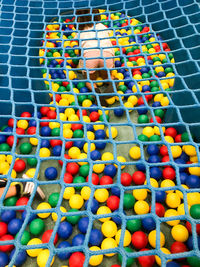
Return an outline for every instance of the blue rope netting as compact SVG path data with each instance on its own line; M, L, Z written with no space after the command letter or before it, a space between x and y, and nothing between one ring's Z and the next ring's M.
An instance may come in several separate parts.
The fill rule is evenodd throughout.
M171 151L171 145L165 141L162 127L174 127L182 132L188 132L189 142L178 143L182 145L191 145L195 147L197 153L198 163L187 165L200 167L199 141L200 137L200 91L199 87L200 81L200 34L200 18L199 0L109 0L81 1L71 0L67 1L59 0L50 1L44 0L1 0L0 40L0 102L1 126L5 124L10 117L14 119L13 134L15 138L11 152L1 152L1 154L12 155L12 160L8 174L1 174L0 178L6 178L8 182L0 202L0 212L9 209L18 211L19 207L9 207L3 205L4 198L12 182L21 182L26 180L19 177L14 179L10 177L16 159L32 157L34 155L20 155L16 153L17 137L31 137L26 134L20 136L16 134L17 122L20 118L21 112L26 111L33 113L37 124L37 131L34 136L39 140L34 156L38 162L33 181L35 185L34 191L26 207L27 215L17 237L11 241L6 241L6 244L14 244L16 251L8 266L13 266L18 253L31 247L21 245L20 240L24 231L27 227L30 216L39 212L31 207L36 191L36 186L43 185L49 185L60 184L61 188L60 197L57 207L53 209L40 211L39 213L56 212L58 216L49 244L33 245L32 248L49 248L50 255L46 266L50 266L53 256L62 251L70 252L81 251L85 254L85 261L84 266L88 266L90 255L104 254L113 252L122 254L123 260L122 266L126 266L126 262L129 257L137 258L142 255L157 255L161 258L162 266L166 266L167 260L194 256L200 257L196 229L196 225L200 221L192 219L188 211L187 194L191 192L200 192L200 188L184 189L181 185L179 169L185 165L175 163L171 153L169 153L170 160L168 164L176 170L176 185L172 189L182 191L185 208L185 215L173 217L173 219L190 222L192 226L193 250L177 254L163 254L160 249L160 224L169 221L169 217L158 217L155 213L155 188L150 183L150 168L151 164L146 161L144 151L149 142L141 142L137 136L137 127L158 126L161 134L161 140L155 144L164 145ZM113 85L115 91L110 96L119 96L120 105L107 108L101 108L99 95L93 90L92 94L97 99L98 109L102 111L104 122L92 124L104 124L109 130L111 137L111 126L130 126L134 134L135 140L125 141L115 141L110 137L103 142L112 144L114 159L105 163L115 163L118 167L116 184L99 186L92 185L91 178L94 163L88 154L87 160L90 166L88 184L76 184L76 186L88 185L91 189L91 196L97 188L111 188L117 185L120 189L120 199L122 200L126 191L145 187L151 191L151 214L125 216L123 209L123 201L120 201L119 210L112 213L113 217L118 214L122 220L122 234L118 248L98 251L90 251L88 245L90 232L94 221L100 218L107 217L111 215L94 215L91 211L92 196L90 198L87 210L71 213L70 216L74 215L89 216L89 225L83 246L60 249L54 247L53 242L62 216L69 216L69 213L62 213L60 209L62 198L66 185L63 179L66 165L70 160L64 160L65 148L63 144L60 157L50 156L47 160L63 160L63 165L59 180L51 181L41 181L37 179L41 165L48 158L40 158L39 152L42 139L39 130L40 120L37 116L37 111L43 106L54 107L58 115L61 109L55 102L55 93L50 86L49 91L45 90L43 81L51 82L51 78L42 78L41 71L44 67L39 65L39 48L47 51L46 46L47 40L41 45L42 34L45 30L47 25L52 23L52 19L56 18L56 24L62 25L61 18L76 17L75 10L82 8L97 8L104 9L106 13L119 11L125 14L125 19L135 18L150 27L150 33L158 33L163 39L157 37L155 42L161 45L165 42L168 44L175 59L175 63L168 63L173 67L175 82L172 92L164 91L159 78L153 77L159 84L162 92L169 100L169 104L166 108L165 121L160 124L156 122L154 111L157 107L150 107L147 102L145 96L139 89L136 82L137 91L136 95L143 98L144 104L155 122L140 124L132 122L129 111L141 109L140 107L134 108L125 107L119 93L117 92L115 82L111 80L110 73L108 79ZM151 215L156 223L156 248L146 251L129 253L124 250L123 242L127 219L143 218ZM120 163L117 159L117 147L124 144L137 145L141 151L141 158L136 162L144 164L146 169L147 185L125 187L120 184L121 165L135 165L135 162ZM127 123L109 123L106 118L105 110L114 110L120 106L125 110ZM84 139L89 145L101 141L96 140L91 142L87 137L87 129L81 112L79 123L84 124ZM74 95L75 103L73 107L80 111L85 108L79 105L78 96L75 92L71 91L64 94ZM68 79L70 75L67 68L66 79L70 84L72 89L73 80ZM152 65L148 65L147 55L143 54L147 66L153 71ZM63 122L59 119L53 120L59 122L61 133L63 130ZM53 103L49 104L49 92L53 93ZM153 164L155 166L165 166L166 162ZM62 135L58 137L65 144L66 140ZM10 133L0 132L0 133L9 137ZM156 190L166 191L166 188L156 188ZM84 70L89 74L84 61ZM123 47L117 43L121 53ZM160 51L167 56L170 52ZM76 159L72 162L86 161ZM151 93L147 93L155 96L158 92ZM131 68L126 67L129 71L131 75ZM89 81L89 76L83 81ZM0 245L6 245L1 240ZM53 137L44 137L49 140ZM70 187L75 184L66 184ZM87 107L88 111L94 109ZM139 43L140 49L143 44ZM63 36L61 31L61 42ZM84 93L85 96L91 93ZM77 29L78 37L80 33Z

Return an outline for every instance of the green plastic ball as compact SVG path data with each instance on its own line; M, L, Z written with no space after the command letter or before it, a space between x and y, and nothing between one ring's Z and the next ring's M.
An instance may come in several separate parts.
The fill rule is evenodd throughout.
M81 105L83 101L87 99L87 96L85 95L79 95L78 98L79 105L80 103Z
M196 219L200 219L200 204L194 204L196 205L192 205L190 209L190 214L192 217L192 218Z
M22 235L21 240L21 244L23 245L27 245L28 241L29 242L31 238L31 236L29 232L25 230Z
M73 179L73 183L77 184L78 183L85 183L85 178L81 176L78 176ZM79 192L82 188L82 186L79 186L75 188L78 190Z
M184 142L188 142L189 140L189 136L187 132L183 132L185 133L181 134L181 141Z
M135 203L135 199L133 195L129 193L125 193L124 196L123 205L124 209L127 209L125 210L133 208Z
M193 257L188 257L187 260L188 264L192 267L199 267L200 265L200 258L195 256L191 256Z
M159 87L159 83L157 81L153 81L150 83L150 87Z
M22 143L19 148L21 154L30 154L32 151L32 145L30 143L26 142L24 143Z
M103 123L104 119L103 113L101 116L100 114L99 121L102 121ZM109 115L105 114L106 119L109 123L110 117L109 119Z
M58 192L54 192L56 193L53 193L49 196L48 201L48 203L52 206L50 207L54 207L53 208L57 206L59 199L60 194Z
M1 153L3 151L10 151L11 150L10 146L6 143L2 143L1 145L0 143L0 149Z
M77 88L80 89L86 86L85 82L80 82L77 84Z
M89 164L84 164L86 165L82 165L79 170L80 175L84 177L87 177L89 174L90 167Z
M152 87L151 90L151 92L155 92L160 91L159 87Z
M60 128L53 128L51 131L51 136L60 136Z
M149 141L154 142L162 140L160 139L162 138L158 135L152 135L149 139Z
M81 130L78 129L73 132L73 137L76 138L83 138L84 134L85 133Z
M138 138L141 142L145 142L149 141L149 139L146 135L142 134L141 133L138 137Z
M88 99L93 102L95 101L95 96L93 95L88 95L87 98Z
M37 165L37 159L33 157L29 158L27 158L27 162L29 166L34 167Z
M31 234L35 235L35 236L39 235L44 231L45 227L44 221L42 219L38 218L36 219L35 219L32 221L31 222L29 226Z
M120 85L119 87L118 85L118 90L119 90L123 92L125 92L127 89L128 88L124 85Z
M142 223L141 225L141 220L139 219L135 219L131 220L128 220L127 223L126 228L132 233L141 229Z
M142 124L145 123L149 123L149 119L147 115L140 115L138 118L138 123Z
M18 199L16 196L11 196L13 197L10 197L4 200L4 205L7 206L15 206Z
M161 118L163 118L163 117L165 113L163 109L157 109L154 111L155 115L156 116L157 116Z
M68 222L74 225L77 224L81 217L80 215L75 215L71 216L67 216L66 218ZM71 209L67 212L79 212L79 210L75 209Z
M127 258L126 265L126 267L128 267L132 266L133 262L134 264L135 259L133 258ZM134 252L132 248L128 247L125 247L124 249L125 251L130 253L133 252ZM118 259L121 265L122 263L123 259L122 261L122 255L120 254L118 254Z

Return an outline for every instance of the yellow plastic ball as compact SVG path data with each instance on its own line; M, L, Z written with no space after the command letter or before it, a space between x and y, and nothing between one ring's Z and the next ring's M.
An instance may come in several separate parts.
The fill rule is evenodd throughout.
M105 238L102 242L101 244L101 248L102 250L107 249L112 249L117 247L117 243L115 239L111 238ZM105 254L106 256L111 257L115 255L115 253L108 253L110 254Z
M78 158L81 153L80 149L77 147L71 147L68 151L68 155L73 159L78 159Z
M67 200L68 200L75 194L75 190L74 187L66 187L63 194L63 198Z
M95 131L100 130L104 130L105 126L104 124L94 124L93 127ZM96 121L96 123L100 123L100 121Z
M95 138L95 134L93 132L89 131L87 131L87 138L90 140L94 140Z
M98 174L102 173L104 171L105 165L106 164L101 163L99 164L94 164L93 167L93 171ZM95 161L95 162L99 162L97 161L99 160Z
M99 207L97 211L97 215L105 215L111 213L112 213L112 212L109 207L105 206L100 206L102 207ZM109 221L111 217L105 217L103 218L99 218L99 221L103 222L108 221Z
M128 102L132 103L133 107L134 106L137 104L138 100L138 98L134 95L128 97Z
M172 180L168 179L166 179L162 181L160 185L160 187L165 188L172 188L176 185L175 184ZM173 190L170 190L166 191L166 193L171 193L172 191Z
M175 225L179 224L180 220L171 220L172 219L171 217L179 216L178 212L174 209L170 209L166 210L166 211L164 215L164 217L170 217L170 220L168 221L166 221L167 224L171 226L175 226Z
M104 161L110 161L114 160L114 157L112 153L110 152L107 152L103 153L101 158L103 162Z
M84 200L88 200L90 198L91 190L89 186L84 186L81 190L81 195Z
M92 266L97 266L101 264L103 260L103 256L102 254L100 255L95 255L91 256L89 260L89 264ZM93 246L89 248L91 251L97 251L101 250L100 248L96 246Z
M186 213L186 209L184 203L182 203L182 205L181 203L177 209L178 214L181 215L185 215ZM188 206L188 210L189 212L191 207L189 204Z
M129 231L127 230L125 230L124 237L123 246L125 247L130 245L131 241L131 235ZM115 239L118 245L119 245L121 236L121 230L122 229L118 230L115 236Z
M85 153L80 153L80 155L78 157L79 160L87 159L87 154ZM80 165L80 166L88 164L88 162L86 161L81 161L77 163Z
M30 178L34 178L36 170L35 168L29 168L31 169L27 170L25 174Z
M52 215L53 222L54 220L56 222L58 218L58 216L56 212L53 212ZM61 205L60 210L61 212L65 213L68 211L63 207ZM62 216L60 222L61 220L61 222L65 220L67 218L64 216Z
M157 264L160 266L161 266L161 258L159 256L155 255L155 259ZM166 254L171 254L171 252L166 248L161 248L161 251ZM166 261L168 262L171 260Z
M38 144L38 139L37 138L33 138L33 137L29 139L30 142L33 146L37 146Z
M51 205L50 204L46 202L43 202L39 204L36 209L37 210L51 209ZM43 219L49 217L50 213L38 213L37 215L38 217Z
M103 85L103 81L102 83L103 79L101 77L97 77L97 79L95 80L100 81L95 84L98 86L102 86Z
M84 152L87 153L89 150L88 143L85 143L83 147ZM90 152L96 149L96 147L94 143L90 143Z
M88 99L86 99L82 102L82 106L85 107L90 107L92 105L92 101Z
M42 248L39 248L35 249L28 249L26 250L27 254L31 257L37 257L42 250ZM42 242L39 238L34 238L30 240L27 244L27 246L35 245L39 245L43 243Z
M154 135L154 131L153 127L147 126L148 127L144 127L143 131L141 132L149 138Z
M180 146L171 146L171 151L173 158L177 158L178 157L182 154L182 150Z
M72 209L81 209L84 203L84 201L81 195L77 194L74 194L69 200L69 204Z
M44 249L38 254L37 259L37 263L39 267L45 267L48 261L50 254L50 253L48 249ZM53 257L52 262L51 260L50 266L52 266L54 262L55 257Z
M134 190L133 191L133 196L134 196L136 200L145 200L147 197L147 190L145 189L136 189Z
M117 129L114 127L112 126L110 127L111 135L113 139L117 137L118 133ZM107 129L106 131L106 135L109 139L110 138L109 129Z
M96 189L94 195L95 199L99 202L101 203L105 202L108 198L109 197L109 193L107 189L103 188L99 188L101 189Z
M141 156L140 147L134 146L129 150L129 154L131 158L135 160L140 159Z
M117 159L117 161L121 163L125 163L126 161L126 159L122 156L118 156ZM121 169L124 169L126 165L121 165ZM114 165L117 167L117 166L115 163Z
M190 205L191 206L196 204L200 204L200 193L198 192L194 192L190 193L187 193L187 199L188 205Z
M68 139L72 138L73 134L73 131L70 129L65 128L64 130L63 128L63 137L67 139Z
M156 230L152 230L149 234L148 236L148 240L150 244L153 248L156 248ZM163 233L161 231L160 234L160 247L163 247L165 243L165 237Z
M174 141L173 137L169 136L164 136L165 141L169 143L174 143Z
M45 147L44 147L40 149L39 154L40 157L50 157L51 153L49 149Z
M172 193L168 193L166 197L166 203L168 207L172 208L176 208L181 204L181 200L180 196L176 193L170 192Z
M171 230L171 234L174 240L177 241L182 242L186 242L189 236L189 235L188 231L186 227L180 224L173 226L173 228Z
M21 128L25 130L27 129L29 124L27 120L20 120L18 121L17 122L17 127L20 128Z
M111 221L107 221L103 223L101 227L101 231L105 237L114 237L117 233L117 227L116 223L110 220Z
M190 174L193 175L195 175L200 176L200 167L189 167L188 169Z
M191 145L186 145L188 146L184 146L184 152L189 156L196 156L197 152L196 153L196 148L195 147Z
M135 204L134 206L134 210L136 214L141 215L141 214L145 214L149 213L149 209L150 209L149 205L146 201L142 200L138 200Z

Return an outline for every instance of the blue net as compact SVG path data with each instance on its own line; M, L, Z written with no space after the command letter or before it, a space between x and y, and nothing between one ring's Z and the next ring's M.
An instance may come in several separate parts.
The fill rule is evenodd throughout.
M46 249L37 258L37 266L50 266L53 259L63 252L82 252L69 262L69 267L82 266L81 259L84 253L84 266L93 265L90 257L96 255L120 254L122 259L111 258L109 263L100 260L99 265L110 266L117 263L126 266L142 265L141 261L135 260L142 256L156 255L156 264L166 266L168 259L186 258L189 266L199 266L199 239L196 227L199 222L198 211L191 216L189 208L196 204L199 210L200 166L199 159L199 101L200 97L199 86L200 77L199 70L199 29L199 2L194 0L166 1L135 0L131 1L104 0L90 1L55 1L1 0L1 27L0 44L1 48L0 85L0 109L1 119L0 146L0 178L8 180L0 201L1 221L5 221L3 214L9 210L16 210L21 224L17 233L10 229L11 239L0 239L0 249L5 254L0 255L0 266L26 265L23 254L30 246L21 243L22 236L27 229L32 233L31 238L37 237L41 238L43 231L35 235L30 225L30 218L38 213L38 209L33 209L37 187L46 188L46 203L49 196L50 188L59 184L60 190L55 206L44 206L39 214L40 218L47 213L56 213L57 217L49 243L32 243L32 249ZM109 30L111 46L116 50L114 56L104 57L96 27L90 31L96 33L92 41L97 41L100 55L95 58L103 60L104 66L101 70L106 70L108 77L103 79L104 85L95 88L96 78L92 81L83 56L84 52L80 38L81 32L78 28L76 10L89 8L91 13L95 7L101 11L101 22ZM71 224L82 217L88 218L89 222L83 243L60 248L54 244L54 239L58 232L59 241L68 240L65 230L60 229L67 225L60 222L63 217ZM104 219L111 217L121 232L106 242L97 245L102 250L91 250L92 243L90 239L96 221L100 221L97 228L100 229ZM26 210L26 215L22 219L18 208L15 204L17 199L4 199L14 182L23 183L31 180L35 186L27 204L21 201L20 210ZM128 227L128 221L137 219L142 222L143 230L149 238L148 250L141 251L129 237L136 231ZM118 208L101 212L94 211L94 198L98 200L100 206L106 206L106 194L117 197L120 201ZM86 191L87 198L82 191L81 196L74 199L76 203L68 204L70 211L60 210L64 199L69 200L66 189L75 188L77 195L83 186ZM160 247L170 249L172 236L174 241L187 242L188 251L170 254ZM60 161L59 173L53 178L45 179L44 166L54 166L54 161ZM125 165L125 170L140 173L139 178L127 177L122 182L123 169ZM94 183L94 172L100 177L108 175L113 182ZM176 210L168 216L158 209L159 202L166 202L162 208ZM22 159L27 164L22 173L15 165L18 159ZM162 195L168 187L176 193L166 200ZM79 173L78 180L69 182L70 178L65 176L66 170L75 176ZM170 220L180 220L174 234L171 231L173 224L169 224ZM114 66L108 71L105 60L114 58ZM187 222L191 223L190 244L187 237L189 226L181 228ZM129 129L115 139L116 131L121 129ZM164 246L160 232L164 233L166 241ZM76 149L70 153L71 140ZM87 82L91 83L92 91L87 90ZM138 181L142 176L141 171L145 177L145 181ZM150 239L153 230L156 230L156 235ZM29 178L21 178L24 171ZM168 152L159 149L164 145ZM79 204L88 200L87 206ZM1 246L12 245L6 250ZM129 244L124 249L124 240ZM113 155L103 153L104 149ZM55 260L55 267L61 264ZM78 257L80 262L74 265ZM92 261L98 263L98 257ZM98 150L103 150L99 157ZM81 66L79 60L84 60ZM113 88L108 93L108 87ZM65 155L69 152L71 158ZM110 235L104 235L104 240ZM29 265L36 265L32 261ZM100 191L96 189L108 189ZM148 192L148 196L142 196ZM103 103L108 104L105 108Z

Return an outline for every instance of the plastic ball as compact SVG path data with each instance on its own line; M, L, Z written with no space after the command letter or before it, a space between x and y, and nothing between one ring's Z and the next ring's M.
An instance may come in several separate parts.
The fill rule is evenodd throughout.
M4 210L1 214L1 220L6 223L7 223L13 219L16 218L16 212L15 210L7 209L9 210Z
M189 236L189 234L187 228L184 226L179 224L172 227L174 228L171 229L171 233L174 240L176 241L183 242L187 241L187 240Z
M101 264L103 260L103 255L94 255L90 257L89 264L92 266L97 266ZM90 250L93 251L99 251L100 249L100 248L96 246L94 246L90 247Z
M49 149L44 147L40 149L39 154L40 157L50 157L51 153Z
M86 236L82 234L78 234L74 236L72 240L72 246L79 246L83 245L85 237Z
M53 229L48 229L50 230L47 230L43 233L42 238L42 243L49 243L50 241L51 236L53 232ZM54 239L53 244L54 242L54 246L58 241L58 235L56 232Z
M123 244L124 247L129 246L129 245L131 242L131 235L129 231L127 230L125 230ZM123 230L120 230L122 229L118 230L115 236L115 239L118 245L119 245L121 237L121 231Z
M81 252L75 252L73 253L72 253L69 259L69 267L83 267L84 265L85 259L85 255Z
M27 249L27 251L26 251L29 256L32 257L37 257L38 255L42 250L42 248L33 249L29 248L31 249ZM27 244L27 246L35 245L39 245L43 243L42 242L39 238L34 238L30 240Z
M105 165L102 163L98 163L100 164L94 164L93 166L93 170L94 172L99 174L103 172L105 168ZM98 162L97 160L96 162Z
M106 206L103 206L99 207L97 211L97 215L106 215L111 213L111 210ZM107 216L105 217L99 218L99 221L103 222L111 220L109 219L111 218Z
M114 165L110 164L106 165L104 170L104 174L113 178L116 174L117 173L117 169Z
M45 174L45 178L48 180L53 180L57 178L58 173L56 168L54 167L48 167L47 169L46 167Z
M108 198L109 197L109 193L107 189L101 188L103 189L96 189L94 195L95 199L99 202L101 203L105 202Z
M133 266L135 259L131 257L128 257L127 261L126 262L126 266L129 267ZM133 249L129 247L125 247L124 250L129 253L132 253L133 251ZM123 260L122 258L122 255L120 254L118 254L118 259L120 263L121 265Z
M90 208L91 208L92 213L96 213L99 207L98 201L97 200L93 198L91 202ZM88 203L89 200L88 199L85 203L85 209L89 209L88 208L89 201Z
M45 267L48 261L50 255L50 251L48 249L44 249L38 254L37 259L37 263L39 267ZM52 266L54 262L55 257L54 256L49 266Z
M25 250L20 250L15 258L14 264L17 266L21 266L22 265L26 262L27 258L27 254ZM13 257L15 253L15 248L13 251L12 249L12 253L11 251L9 258L10 257L11 260L12 258Z
M7 254L5 253L0 251L0 266L2 267L6 266L9 262L9 259Z
M22 226L23 222L21 219L15 218L11 220L8 224L8 230L11 235L16 235L18 233Z
M131 239L132 243L132 244L135 248L139 250L144 248L146 247L148 243L148 239L147 235L143 232L141 231L138 231L134 232Z
M146 176L143 172L139 171L137 171L133 173L132 177L133 181L136 185L140 185L144 184L145 180L146 180Z
M71 237L72 231L73 229L71 224L69 222L63 221L65 222L61 222L59 225L57 233L58 233L58 236L64 239L67 239L70 235Z
M117 210L119 208L120 198L114 195L110 195L112 196L108 197L107 201L107 205L111 210L112 211Z
M140 148L136 146L132 147L129 151L129 154L131 158L135 160L140 159L141 155Z
M39 210L51 209L51 208L50 204L46 202L43 202L39 204L36 209L36 210L40 211ZM40 218L44 219L49 217L50 213L50 212L46 213L39 213L36 215Z
M200 204L194 204L196 205L192 205L190 209L190 214L192 218L196 219L200 219Z
M101 249L113 249L117 247L117 243L115 239L111 238L106 238L102 241L101 245ZM115 253L108 253L110 254L105 254L105 256L111 257L115 255Z
M153 218L151 217L146 217L142 219L142 225L145 230L150 231L154 230L156 228L156 224Z
M13 168L16 172L23 172L25 170L26 166L26 164L24 160L20 159L19 159L15 161Z
M187 246L182 242L175 241L171 246L171 250L170 248L171 253L180 253L188 251Z
M142 200L138 200L135 204L134 206L134 210L136 214L141 215L141 214L145 214L149 213L149 205L146 201Z
M33 220L33 222L32 220L29 226L31 234L35 235L39 235L44 231L45 227L44 221L39 218L36 219Z
M145 255L147 256L142 256L138 257L138 261L141 267L150 267L154 266L155 260L155 256L153 255ZM146 249L142 249L139 251L146 251L149 249L144 248Z
M156 230L154 230L150 232L148 238L149 244L154 248L156 248ZM161 231L160 234L160 247L163 247L165 243L165 237L163 233Z
M69 252L64 251L62 252L58 252L58 253L57 255L60 260L66 260L70 257L71 253ZM71 244L67 241L62 241L62 243L61 241L57 247L58 248L67 248L71 247Z
M77 194L74 194L74 196L73 194L69 200L69 204L71 208L77 209L81 209L82 205L83 207L84 201L81 195Z
M112 153L110 152L106 152L102 154L101 160L104 161L110 161L114 160L114 157Z
M56 193L53 193L49 196L48 201L51 206L51 207L55 208L57 205L59 198L60 194L55 192Z
M103 236L100 230L96 229L92 229L90 233L89 240L90 245L95 246L99 246L101 243L103 239Z
M186 180L186 185L190 188L199 188L200 186L200 180L199 176L195 175L189 175Z
M112 126L111 128L110 126L110 132L108 128L106 131L106 135L109 139L110 137L110 133L111 131L111 136L113 139L117 137L118 133L117 129L116 128Z
M115 222L111 221L107 221L103 223L101 227L101 230L104 236L107 237L112 237L116 235L117 231L117 226Z
M129 209L133 208L135 203L135 199L133 195L128 193L126 193L124 194L123 205L124 209L128 210Z
M22 143L19 148L21 154L30 154L32 151L32 145L30 143L26 142L27 143Z
M88 217L84 217L80 219L78 223L78 228L81 233L85 234L87 231L89 223L89 218Z
M0 251L5 252L10 252L14 247L14 245L12 244L3 244L5 245L0 245ZM14 240L14 237L12 235L8 234L4 235L0 238L0 241L9 241Z
M133 191L133 196L134 196L136 200L145 200L147 197L147 190L145 189L136 189L134 190Z

